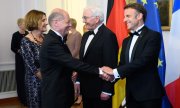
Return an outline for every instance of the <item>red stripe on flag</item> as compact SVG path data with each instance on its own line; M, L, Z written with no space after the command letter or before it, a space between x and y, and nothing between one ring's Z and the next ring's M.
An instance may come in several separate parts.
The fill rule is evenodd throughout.
M126 25L124 21L123 22L124 16L124 7L126 3L125 4L125 0L114 0L114 3L112 9L108 18L107 25L108 28L116 34L119 46L120 47L121 47L123 39L126 37L127 37L128 33Z
M166 92L171 103L173 107L174 108L180 108L180 78L178 78L178 79L170 83L165 87L166 91Z

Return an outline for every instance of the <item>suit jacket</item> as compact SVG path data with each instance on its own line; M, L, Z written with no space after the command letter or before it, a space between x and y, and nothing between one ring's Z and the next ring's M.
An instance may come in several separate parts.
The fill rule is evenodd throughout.
M99 72L98 68L89 65L79 61L71 56L70 52L66 44L64 44L60 36L59 36L54 32L51 29L47 35L46 35L40 51L40 67L42 74L42 108L71 108L69 107L73 104L74 98L74 94L73 83L71 79L72 70L78 71L89 72L98 76Z
M80 60L89 64L99 67L105 66L109 66L113 68L117 66L118 54L118 45L117 40L115 34L106 27L104 25L100 26L98 31L92 40L87 49L85 55L84 54L85 45L87 40L89 36L89 32L87 32L83 35L81 43L80 52ZM111 93L112 93L113 95L114 91L113 83L102 80L98 75L88 74L80 73L79 76L79 78L81 86L81 92L84 97L97 97L99 98L102 91L104 92Z
M122 49L119 66L117 69L119 74L121 78L126 78L126 93L127 101L129 95L133 96L137 101L143 101L153 99L161 98L163 95L163 87L160 80L157 67L158 65L158 56L160 51L161 43L161 37L159 33L151 30L146 27L143 27L142 31L135 44L132 53L131 57L131 61L129 64L129 50L132 38L132 36L130 36L123 40Z

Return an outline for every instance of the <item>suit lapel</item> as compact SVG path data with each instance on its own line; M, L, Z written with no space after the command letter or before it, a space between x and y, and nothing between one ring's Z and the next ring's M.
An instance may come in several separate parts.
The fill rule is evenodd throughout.
M82 39L81 43L80 54L80 58L83 58L84 54L85 47L87 40L89 36L89 34L87 33L85 33Z
M49 30L48 34L50 34L50 36L51 36L57 40L59 40L60 43L63 44L63 42L60 36L57 35L54 31L50 30Z
M130 63L133 59L135 54L135 52L137 47L140 42L141 39L140 38L139 36L134 46L132 51Z
M86 54L87 56L89 52L92 48L92 47L96 45L98 43L96 43L99 38L100 37L104 27L104 23L100 28L99 26L98 32L97 32L92 40L89 45L84 56L85 58ZM87 42L87 39L86 40ZM85 41L85 43L86 43L86 42ZM83 50L83 52L84 52L84 51Z
M131 60L130 60L131 62L134 58L136 50L139 45L139 43L140 45L143 38L144 38L147 31L147 28L144 26L141 33L136 42L133 48L131 56Z
M48 34L49 34L54 38L59 41L60 45L63 47L66 52L71 54L69 49L65 43L63 42L61 37L57 35L54 31L50 30L49 30Z
M129 41L128 41L125 53L125 62L128 63L129 63L129 51L132 39L132 35L130 38L129 36Z

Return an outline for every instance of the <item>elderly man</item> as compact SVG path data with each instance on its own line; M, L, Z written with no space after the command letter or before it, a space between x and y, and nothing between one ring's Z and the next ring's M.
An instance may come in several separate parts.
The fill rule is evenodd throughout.
M42 108L70 108L74 101L74 92L73 83L71 79L72 72L73 70L78 71L90 72L98 76L100 72L98 68L83 63L72 57L72 56L67 46L64 41L64 37L67 35L68 31L71 26L69 16L67 12L61 9L55 8L52 12L49 17L48 21L51 28L45 38L41 48L40 55L40 67L42 74Z
M83 21L88 31L88 32L84 33L83 37L82 38L80 50L80 60L87 63L98 67L107 66L112 67L112 68L117 66L118 54L118 45L116 37L114 33L106 27L103 23L104 19L104 15L102 11L99 8L95 7L88 7L84 9L83 16ZM80 84L81 91L83 99L83 108L111 108L112 106L112 96L114 92L114 85L113 83L102 80L98 75L88 74L83 72L78 74L78 77Z

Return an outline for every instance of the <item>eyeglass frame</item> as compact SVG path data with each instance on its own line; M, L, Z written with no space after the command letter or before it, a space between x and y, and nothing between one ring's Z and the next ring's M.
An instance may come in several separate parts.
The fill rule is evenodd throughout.
M82 19L85 20L86 20L92 17L97 17L95 16L88 16L90 17L86 16L83 16Z

